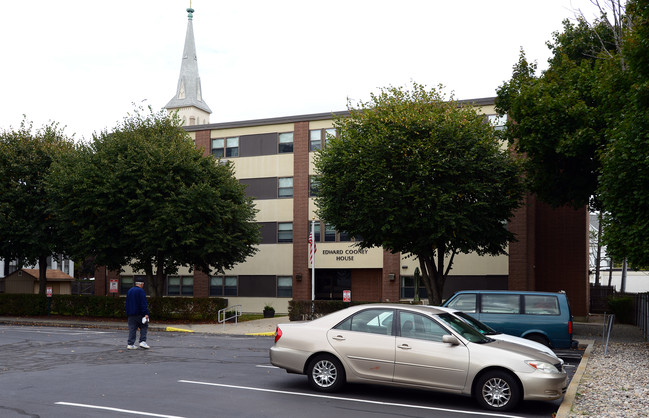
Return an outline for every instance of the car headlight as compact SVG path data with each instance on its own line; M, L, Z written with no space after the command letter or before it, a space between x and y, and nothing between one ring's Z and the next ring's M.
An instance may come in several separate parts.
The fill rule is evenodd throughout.
M560 373L558 369L553 365L547 362L542 361L530 360L526 360L525 363L531 367L543 373Z

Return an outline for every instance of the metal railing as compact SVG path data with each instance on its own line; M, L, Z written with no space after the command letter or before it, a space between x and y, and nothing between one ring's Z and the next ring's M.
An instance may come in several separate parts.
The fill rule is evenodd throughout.
M602 344L604 344L604 355L606 355L609 342L610 338L611 331L613 327L615 316L616 315L612 314L607 317L606 313L604 313L604 321L602 335Z
M225 329L225 323L230 320L234 319L235 324L238 324L238 319L242 314L242 305L235 305L224 308L218 311L218 323L222 323ZM231 315L227 317L228 313L234 313Z
M644 340L649 342L649 293L645 293L636 295L636 325L640 328Z

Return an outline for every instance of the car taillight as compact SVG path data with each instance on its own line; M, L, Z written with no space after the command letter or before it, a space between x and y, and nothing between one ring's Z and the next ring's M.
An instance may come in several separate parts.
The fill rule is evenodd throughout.
M282 335L282 331L278 326L276 329L274 342L276 343L281 337Z
M569 330L569 334L572 335L573 333L573 322L571 321L569 321L568 326Z

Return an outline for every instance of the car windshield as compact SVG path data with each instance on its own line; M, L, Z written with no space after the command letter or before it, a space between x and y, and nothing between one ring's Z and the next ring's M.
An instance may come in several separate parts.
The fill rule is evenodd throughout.
M447 313L438 314L438 318L469 342L480 343L485 343L494 341L494 340L485 336L479 331L471 325L453 314Z
M477 320L468 314L463 312L459 311L452 313L459 317L474 327L484 335L496 335L500 333L485 324Z

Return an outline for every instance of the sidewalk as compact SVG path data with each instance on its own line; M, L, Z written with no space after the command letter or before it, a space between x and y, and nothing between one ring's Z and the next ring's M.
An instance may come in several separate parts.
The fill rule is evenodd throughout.
M289 322L288 316L280 316L272 318L267 318L249 321L235 323L230 320L227 324L209 323L193 323L181 324L161 323L151 322L149 325L149 331L190 332L196 332L213 334L234 335L264 335L269 336L274 335L277 324L282 323ZM67 319L57 318L46 318L16 317L0 316L0 324L11 325L50 326L55 327L113 329L128 330L126 318L123 320L82 320L74 318Z

